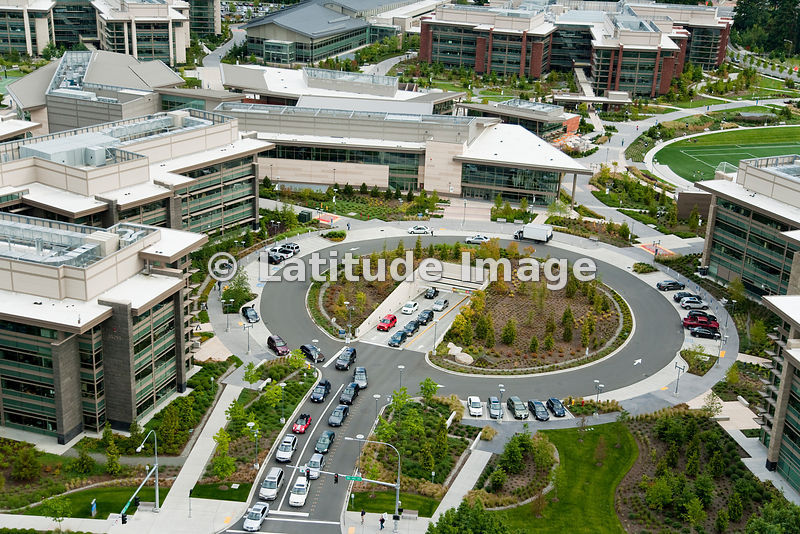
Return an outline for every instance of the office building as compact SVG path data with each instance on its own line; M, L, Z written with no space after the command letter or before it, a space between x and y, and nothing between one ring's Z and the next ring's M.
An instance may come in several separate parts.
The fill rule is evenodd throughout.
M563 135L576 133L580 124L580 115L566 112L562 106L519 99L511 99L501 102L490 102L486 104L466 103L457 104L458 114L482 117L498 117L503 123L520 125L529 131L546 140L551 140Z
M15 52L22 55L32 56L41 54L48 44L55 41L53 10L55 3L51 0L3 0L0 4L0 53L7 53Z
M701 265L708 267L708 275L722 283L740 278L748 292L754 295L783 295L790 293L792 268L800 259L795 253L800 249L796 240L789 237L800 228L800 155L783 156L742 160L736 173L728 176L718 173L719 180L697 182L696 187L711 194L706 236Z
M672 80L680 75L686 62L690 61L706 69L715 68L724 60L732 20L719 16L716 8L699 6L599 2L587 2L579 0L561 0L554 4L530 0L494 6L439 5L433 16L422 19L420 58L431 63L440 63L450 68L469 68L480 74L492 72L506 76L513 75L539 78L554 69L584 71L588 83L579 85L583 97L602 97L612 92L626 92L630 95L652 97L668 93Z
M121 430L161 406L172 394L186 389L187 373L192 364L189 319L195 314L194 299L189 297L190 253L207 241L204 235L123 222L106 228L79 225L0 212L0 237L3 241L0 272L0 425L54 436L63 444L85 431L101 431L106 422Z
M547 205L555 200L565 175L591 174L590 170L519 125L502 124L499 119L458 116L407 114L388 112L338 110L243 103L223 103L216 109L219 113L237 118L242 129L258 132L257 138L269 142L275 148L259 154L259 169L280 187L305 188L324 188L334 184L359 186L362 182L371 187L436 191L441 194L493 200L497 194L511 201L527 198L530 204Z
M53 9L53 14L55 30L55 42L57 46L71 49L80 43L98 43L96 10L92 5L91 0L55 0L55 5Z
M195 33L199 36L218 35L222 33L221 18L221 0L187 0L190 5L189 14L191 32Z

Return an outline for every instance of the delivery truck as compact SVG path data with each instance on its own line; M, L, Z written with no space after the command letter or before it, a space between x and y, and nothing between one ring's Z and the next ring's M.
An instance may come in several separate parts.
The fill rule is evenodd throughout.
M551 240L553 236L553 226L540 224L528 223L523 226L514 234L514 238L520 240L525 239L541 243L545 243Z

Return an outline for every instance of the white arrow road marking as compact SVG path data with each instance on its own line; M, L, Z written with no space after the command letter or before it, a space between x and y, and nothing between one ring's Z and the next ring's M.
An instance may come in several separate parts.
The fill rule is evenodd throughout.
M641 359L636 359L634 362L634 366L638 365L642 363L642 359L640 358Z

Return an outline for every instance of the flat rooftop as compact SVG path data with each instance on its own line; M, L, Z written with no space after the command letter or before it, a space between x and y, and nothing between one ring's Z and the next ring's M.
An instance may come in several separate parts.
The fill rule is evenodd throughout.
M737 183L725 180L700 181L694 185L699 189L713 193L725 198L747 206L780 219L793 226L800 226L800 209L796 207L767 196L754 192Z
M765 295L762 298L767 306L786 318L795 325L800 325L800 295Z

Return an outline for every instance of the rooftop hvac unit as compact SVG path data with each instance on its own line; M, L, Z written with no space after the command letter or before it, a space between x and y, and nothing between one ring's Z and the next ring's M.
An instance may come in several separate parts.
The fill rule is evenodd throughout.
M105 165L106 160L106 150L104 147L96 146L90 146L85 148L85 162L87 166L97 167Z

